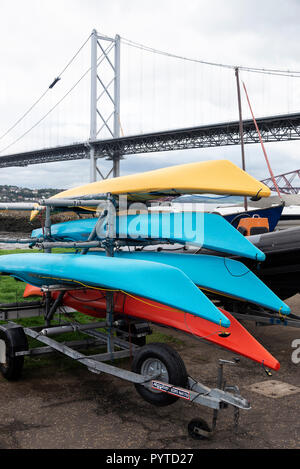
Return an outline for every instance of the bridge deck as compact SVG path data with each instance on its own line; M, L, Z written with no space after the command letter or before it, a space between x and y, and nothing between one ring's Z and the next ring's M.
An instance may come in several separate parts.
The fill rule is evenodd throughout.
M154 152L198 148L216 147L240 144L239 121L222 123L144 134L104 140L98 140L91 143L95 149L97 158L104 158L113 159L115 155L123 156L127 155ZM25 166L33 164L72 160L89 158L90 142L83 142L64 146L34 150L27 152L0 156L0 167ZM300 113L296 113L258 118L257 122L264 142L276 142L300 139ZM244 131L244 141L247 144L260 142L252 119L243 121Z

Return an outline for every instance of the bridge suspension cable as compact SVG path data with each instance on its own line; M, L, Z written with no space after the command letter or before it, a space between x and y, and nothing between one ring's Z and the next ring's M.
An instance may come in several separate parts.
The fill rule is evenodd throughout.
M88 42L90 40L91 34L88 37L73 56L68 62L62 70L41 95L25 112L21 117L0 136L0 140L7 136L12 130L16 128L18 124L22 122L27 115L36 107L51 89L53 89L56 84L61 78L62 76L74 61L85 46ZM34 126L30 129L22 136L14 142L15 143L32 130L36 126ZM3 151L13 145L13 143L10 145L1 151ZM50 109L49 113L52 111Z
M42 116L39 120L28 129L20 136L8 145L0 150L0 154L7 150L27 135L42 122L56 109L79 84L88 74L91 70L90 66L84 73L66 93L59 100L56 104L51 107L47 113ZM61 76L64 71L68 68L75 58L83 48L90 38L90 35L89 37L77 52L73 58L72 58L59 76ZM107 49L103 51L102 55L98 58L97 65L98 65L104 60L106 53L107 55L112 47L110 44ZM49 89L49 87L47 90L35 104L39 102ZM27 115L34 106L32 105L30 110L28 110ZM19 118L19 123L21 120Z
M1 153L5 151L22 139L24 137L40 124L41 122L45 120L48 115L55 109L56 109L61 102L69 95L90 71L90 69L88 69L80 78L56 104L52 107L51 107L49 111L45 114L33 125L25 132L20 136L4 148L1 149L0 152Z
M213 66L235 70L237 68L240 70L249 72L266 74L283 76L296 77L300 77L300 71L266 68L248 67L229 64L218 63L179 55L157 49L141 44L125 38L121 37L122 42L127 45L132 47L139 48L145 51L161 55L172 58L181 59L186 61L193 62L205 65Z
M149 132L149 115L153 115L154 122L152 131L159 130L167 119L171 120L166 128L178 128L187 127L186 120L189 127L215 121L215 116L210 116L210 112L215 112L220 120L229 121L234 119L235 109L229 109L228 103L234 103L232 71L237 68L241 71L253 73L252 78L256 83L267 79L266 75L278 76L272 80L271 92L278 86L278 81L284 81L279 77L287 77L288 87L292 81L288 78L300 78L300 71L270 68L263 68L231 65L182 56L147 46L122 37L121 42L130 48L139 50L141 65L140 77L142 82L136 87L136 72L132 71L128 78L128 82L134 85L134 94L133 99L123 99L124 107L122 122L126 124L126 134L137 134L136 122L138 122L140 133ZM0 141L16 128L29 114L31 121L27 123L21 135L14 134L9 137L14 140L0 150L1 154L21 140L40 124L62 103L87 75L91 70L90 66L74 84L64 81L65 90L60 88L60 97L56 104L52 102L44 106L43 115L41 109L38 114L30 114L56 84L71 65L91 38L90 34L89 36L50 85L42 94L10 128L0 137ZM185 69L180 79L176 75L177 80L181 86L181 92L170 87L177 84L176 80L170 80L172 67L177 67L177 63L165 60L164 57L170 57L183 62ZM152 100L144 93L143 79L146 87L152 80L153 95ZM168 86L162 85L159 74L160 68L166 61L166 72L162 74ZM98 66L110 52L111 44L98 59ZM143 64L143 51L152 53L153 57ZM278 95L275 110L273 110L274 99L271 103L272 111L267 114L280 114L277 110L278 104ZM198 67L197 64L219 68L216 74L214 70L209 71L204 67ZM73 141L77 141L79 125L72 134ZM171 104L177 100L177 113L172 112ZM198 74L195 81L195 73L201 68L201 87L199 83ZM70 123L74 114L69 112L68 117L64 116L64 120ZM139 109L134 113L135 100L139 102ZM283 101L285 88L281 87L281 101ZM263 82L263 94L261 100L266 101L264 91L265 87ZM135 120L130 128L130 120L132 115ZM139 100L137 100L136 93L137 87L139 91ZM56 135L58 132L59 126L56 121ZM138 113L142 113L142 119L137 118ZM113 81L112 79L106 86L106 90ZM206 76L210 71L212 75L208 79ZM82 114L80 114L80 126L82 123ZM265 107L263 102L261 108L264 112ZM214 85L219 87L215 93ZM87 68L86 63L80 70ZM53 98L54 94L50 93L49 98ZM102 34L102 38L111 39ZM262 74L259 79L255 74ZM288 100L291 93L288 89ZM132 55L137 53L132 49ZM160 55L161 59L156 57L156 54ZM293 107L295 101L293 93ZM231 113L233 117L226 117ZM151 59L154 61L151 68ZM138 61L132 61L135 65ZM205 76L202 75L205 69ZM82 88L78 87L77 92ZM192 82L194 72L194 82ZM193 86L196 81L197 86ZM146 129L141 126L145 125Z

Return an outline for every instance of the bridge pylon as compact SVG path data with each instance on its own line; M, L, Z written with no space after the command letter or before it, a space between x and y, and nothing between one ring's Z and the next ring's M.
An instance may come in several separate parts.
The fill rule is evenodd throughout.
M119 138L121 126L120 121L120 36L117 35L113 38L101 35L94 29L91 35L91 90L90 113L90 136L89 140L90 154L90 181L95 183L98 174L101 179L107 179L112 173L114 177L120 176L120 154L115 151L107 159L112 160L112 167L106 175L100 169L98 165L98 158L104 157L97 150L93 142L100 140L104 133L108 134L113 138ZM106 66L106 74L102 73L104 63ZM104 105L104 99L106 100Z

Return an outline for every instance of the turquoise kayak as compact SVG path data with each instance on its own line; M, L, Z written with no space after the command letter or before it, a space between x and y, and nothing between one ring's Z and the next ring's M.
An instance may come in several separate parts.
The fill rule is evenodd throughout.
M135 215L119 216L115 217L116 223L114 235L117 239L136 240L147 243L152 239L159 240L163 243L168 241L195 246L229 254L245 257L261 261L265 261L265 254L257 248L224 219L219 215L201 212L181 212L177 213L154 213ZM85 241L96 225L97 219L93 218L73 221L52 225L51 234L53 239L60 240ZM97 224L97 239L104 239L107 235L107 222ZM32 238L39 238L43 236L42 229L32 231Z
M176 267L151 261L90 255L86 256L75 254L14 254L0 256L0 272L12 276L32 285L39 287L49 285L85 286L104 289L119 290L130 295L137 295L197 316L227 328L231 325L229 320L199 289L186 274Z
M124 251L114 253L117 258L137 259L143 261L148 261L157 262L178 268L183 272L197 285L201 288L217 293L230 296L237 299L250 302L271 310L285 314L290 314L290 308L276 295L252 272L243 263L228 258L201 254L197 255L181 253L176 253L137 251L128 252ZM95 252L91 255L98 255L103 256L104 252Z

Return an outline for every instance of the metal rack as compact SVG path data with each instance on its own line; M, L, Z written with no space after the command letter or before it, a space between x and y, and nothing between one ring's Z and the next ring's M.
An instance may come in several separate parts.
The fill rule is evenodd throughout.
M219 411L229 405L233 406L235 428L238 423L239 409L248 410L250 406L249 402L240 395L238 388L225 386L223 375L224 364L235 365L235 361L220 360L217 388L210 388L190 377L179 354L165 344L152 344L140 346L141 342L145 344L145 336L151 332L148 323L138 320L131 320L135 333L131 335L131 330L127 331L122 328L122 321L115 317L113 292L106 291L106 319L102 322L92 322L85 324L69 322L52 326L53 319L60 311L64 294L71 286L60 285L48 286L43 287L44 296L42 300L37 302L0 305L0 320L9 321L0 327L0 370L6 379L18 379L22 372L24 357L58 352L81 363L90 371L97 374L106 373L124 380L134 383L139 394L150 403L158 405L168 405L180 398L186 401L213 409L213 418L211 427L201 419L193 419L188 426L188 432L194 438L202 439L211 437L215 430ZM116 201L108 194L95 201L79 200L60 200L50 199L42 202L46 212L44 239L40 241L31 239L23 242L39 242L38 246L49 252L55 247L74 247L83 249L79 255L85 255L88 250L96 245L104 248L107 256L113 256L117 241L113 236L114 230L114 220L109 207ZM90 235L88 241L81 243L51 242L51 208L94 205L105 200L106 207L97 221L102 224L104 220L108 227L105 239L96 242L94 230ZM41 327L22 327L12 320L44 315L45 326ZM66 342L59 342L50 336L80 331L86 339ZM133 356L133 371L126 370L115 364L116 359ZM95 348L104 346L106 350L92 355L87 355L78 350L87 347ZM41 343L41 347L29 349L27 337L35 339ZM53 300L51 291L59 291L57 298ZM178 376L177 382L172 382L172 376Z

